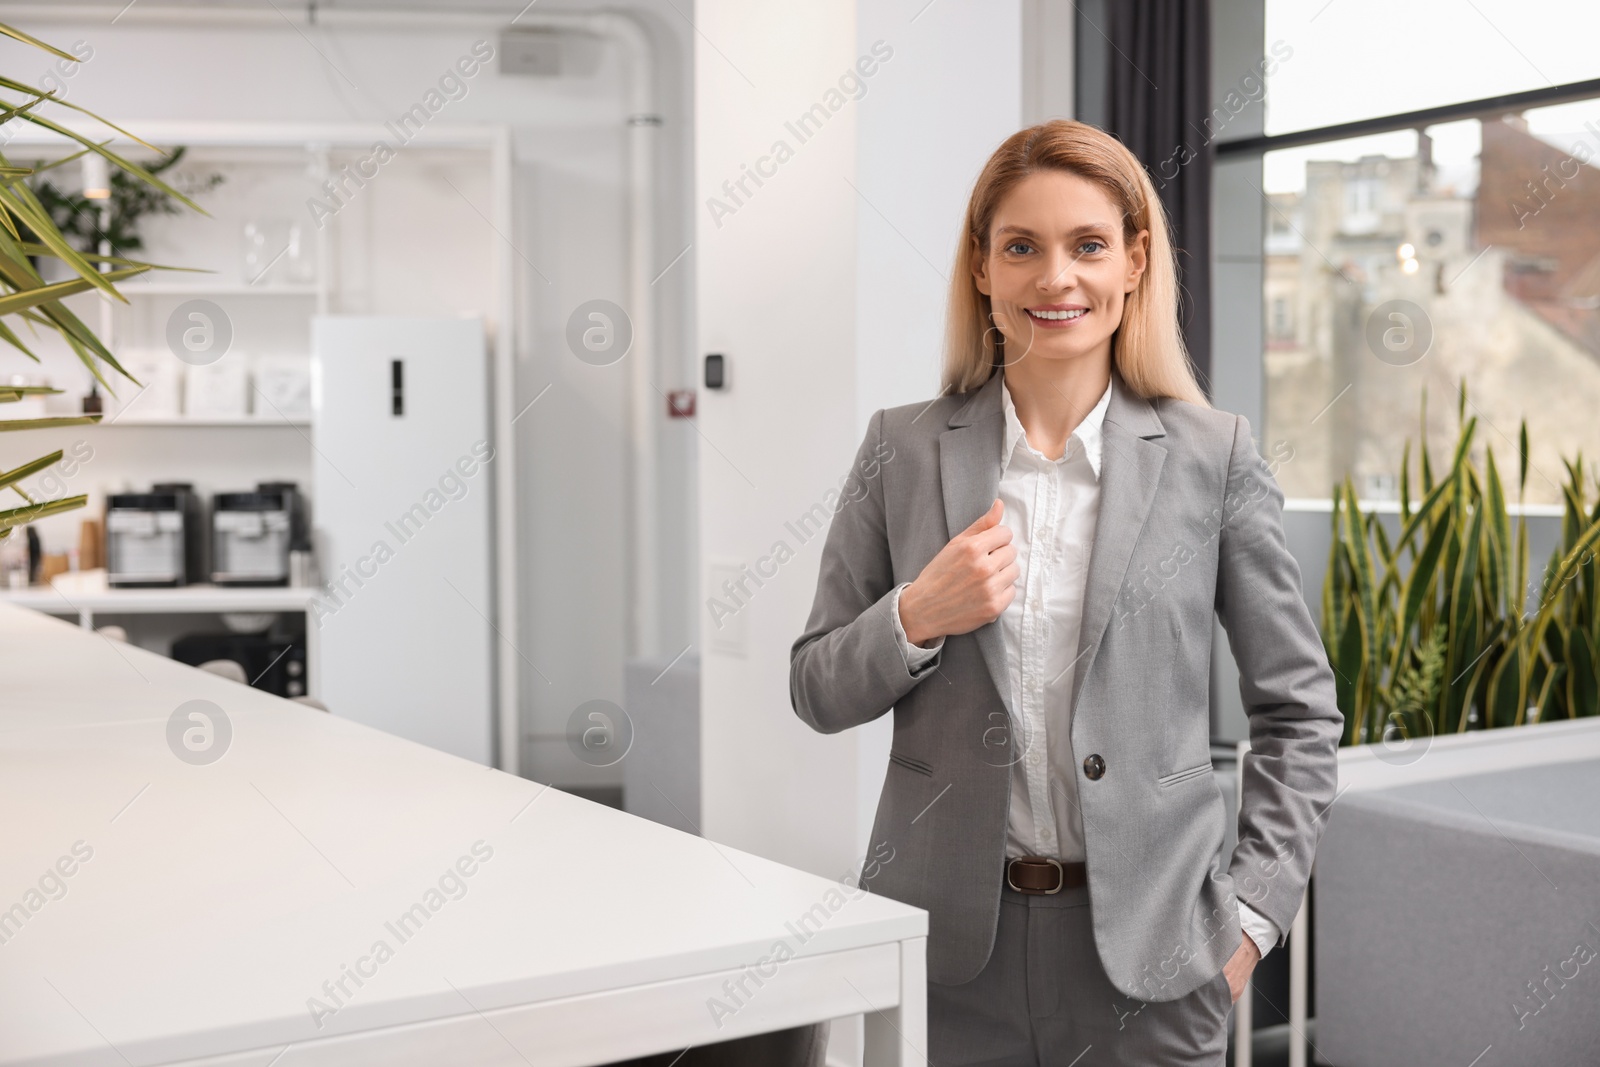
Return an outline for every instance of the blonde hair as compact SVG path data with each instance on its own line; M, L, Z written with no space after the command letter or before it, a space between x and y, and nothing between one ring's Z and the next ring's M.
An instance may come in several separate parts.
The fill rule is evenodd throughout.
M1060 170L1083 178L1103 188L1124 218L1124 240L1131 243L1141 229L1150 231L1147 267L1135 290L1126 299L1121 322L1113 337L1112 363L1125 382L1141 397L1171 397L1210 407L1198 382L1179 328L1177 271L1165 211L1142 164L1122 143L1095 126L1072 120L1054 120L1016 132L995 151L981 172L972 191L950 281L942 394L969 392L986 382L1004 361L1003 340L992 326L990 298L979 291L972 270L975 257L989 254L989 228L1002 198L1025 177L1040 170Z

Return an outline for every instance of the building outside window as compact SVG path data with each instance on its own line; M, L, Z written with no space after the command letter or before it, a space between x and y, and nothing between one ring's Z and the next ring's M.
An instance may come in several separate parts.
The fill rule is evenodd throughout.
M1559 91L1600 74L1600 53L1533 57L1548 74L1574 76L1562 85L1522 70L1501 71L1456 85L1450 99L1434 65L1419 66L1413 79L1392 34L1366 38L1364 63L1384 67L1385 99L1325 92L1342 26L1373 5L1356 0L1348 10L1330 11L1274 78L1267 94L1267 137L1294 132L1297 143L1263 151L1265 440L1288 442L1295 457L1276 472L1287 497L1325 498L1348 473L1365 499L1395 498L1403 442L1411 438L1414 486L1423 393L1427 395L1426 438L1435 471L1448 463L1457 431L1458 387L1466 380L1468 417L1479 417L1477 459L1491 446L1504 479L1515 494L1518 426L1527 419L1531 446L1527 504L1560 504L1566 457L1600 455L1600 116L1600 86L1586 98L1457 114L1433 122L1423 110L1484 99L1488 92ZM1288 38L1305 19L1304 5L1266 0L1267 39ZM1315 131L1373 119L1359 136L1316 140ZM1478 30L1467 26L1457 34L1477 41ZM1584 12L1580 19L1600 23L1600 12Z

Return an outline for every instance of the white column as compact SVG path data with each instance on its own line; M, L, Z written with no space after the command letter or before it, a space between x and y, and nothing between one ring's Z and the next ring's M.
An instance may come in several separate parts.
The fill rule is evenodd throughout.
M710 838L832 877L843 876L857 853L856 737L817 735L794 715L788 693L789 648L804 626L813 595L823 535L801 540L789 525L824 497L850 465L858 439L855 354L856 154L857 103L836 88L857 61L854 0L817 0L803 5L757 0L705 0L695 5L696 260L699 353L720 352L727 358L729 388L702 392L698 415L701 549L700 640L702 655L702 832ZM720 586L732 570L760 568L781 541L794 556L731 594ZM736 612L719 630L706 601L714 596Z

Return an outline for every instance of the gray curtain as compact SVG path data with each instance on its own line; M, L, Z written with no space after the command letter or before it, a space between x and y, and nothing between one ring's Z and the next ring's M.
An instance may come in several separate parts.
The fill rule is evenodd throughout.
M1214 154L1210 118L1210 0L1122 0L1104 5L1101 27L1111 47L1106 50L1105 129L1120 139L1146 166L1170 219L1180 278L1180 314L1185 340L1203 387L1211 393L1211 356L1210 203Z

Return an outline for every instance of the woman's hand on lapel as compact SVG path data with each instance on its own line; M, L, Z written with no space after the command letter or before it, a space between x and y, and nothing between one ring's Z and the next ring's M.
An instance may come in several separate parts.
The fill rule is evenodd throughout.
M1236 1003L1242 994L1254 968L1261 959L1260 950L1247 931L1242 938L1240 945L1223 969L1230 987L1232 1002Z
M921 646L947 635L968 633L999 618L1014 597L1018 570L1010 529L1001 523L1004 506L998 498L987 512L974 523L950 540L901 594L899 602L901 622L909 642Z

